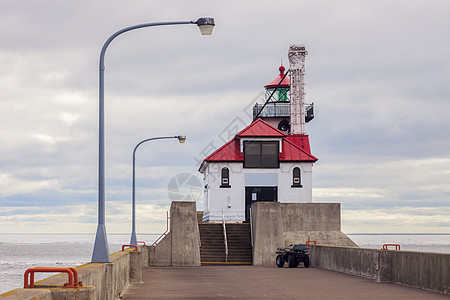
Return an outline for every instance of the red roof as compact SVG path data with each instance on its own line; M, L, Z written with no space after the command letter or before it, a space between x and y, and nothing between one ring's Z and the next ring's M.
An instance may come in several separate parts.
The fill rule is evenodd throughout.
M204 159L199 169L200 171L206 162L244 162L244 154L240 150L240 139L248 137L256 137L277 138L282 139L282 153L279 154L279 158L281 162L295 161L300 162L314 162L319 160L311 154L308 135L303 134L291 135L287 135L272 126L261 119L258 119L238 133L234 138L226 143Z
M314 162L318 160L318 159L309 153L299 147L288 140L287 139L283 139L282 144L282 152L279 157L280 161L293 161ZM308 147L309 149L309 144Z
M282 64L279 68L280 74L276 78L266 85L264 86L266 89L269 88L274 88L278 86L278 84L280 84L279 88L280 87L284 87L289 88L290 86L290 80L289 76L286 76L281 83L281 85L280 82L284 76L285 75L284 73L285 69L283 65Z
M215 151L203 160L206 161L243 161L244 159L244 155L240 151L240 143L238 139L234 138Z
M275 128L266 122L259 118L251 124L235 135L238 137L285 137L286 135L281 131Z
M307 153L311 154L310 148L309 139L308 135L302 134L295 134L291 135L287 135L285 139L291 142L303 150Z

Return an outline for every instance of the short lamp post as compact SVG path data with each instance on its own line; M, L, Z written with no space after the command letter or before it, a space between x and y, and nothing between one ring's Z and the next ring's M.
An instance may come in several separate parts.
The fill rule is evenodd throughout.
M142 144L149 141L163 139L178 139L179 143L184 143L186 139L186 136L183 136L179 135L179 136L157 137L143 140L136 145L133 151L133 159L132 157L133 162L132 177L132 230L130 244L132 245L136 245L137 247L136 226L136 221L135 214L136 216L135 193L135 156L137 148Z
M105 68L104 61L107 48L114 38L124 33L135 29L158 26L173 25L196 24L199 28L202 35L211 35L214 25L215 27L214 19L214 18L206 17L200 18L196 21L162 22L140 24L124 28L116 32L107 39L101 50L99 62L99 145L98 178L98 224L91 263L110 263L109 248L107 238L105 222L105 177L104 132L104 76Z

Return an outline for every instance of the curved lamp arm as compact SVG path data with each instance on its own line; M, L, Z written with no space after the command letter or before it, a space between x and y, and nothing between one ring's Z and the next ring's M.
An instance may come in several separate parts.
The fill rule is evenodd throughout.
M147 27L170 25L195 24L199 27L202 35L210 35L215 24L213 19L215 18L206 17L200 18L196 21L164 22L148 23L136 25L124 28L116 32L109 37L104 44L100 52L99 71L99 145L98 178L98 224L91 263L110 263L109 250L106 233L105 220L105 175L104 140L104 73L105 69L104 62L105 54L108 47L112 40L124 33L136 29Z

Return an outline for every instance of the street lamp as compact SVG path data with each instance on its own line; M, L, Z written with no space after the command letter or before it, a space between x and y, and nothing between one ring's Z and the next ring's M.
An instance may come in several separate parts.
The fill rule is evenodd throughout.
M106 263L110 261L105 222L105 186L104 141L104 74L105 70L104 59L107 48L114 38L126 32L136 29L147 27L171 25L196 24L203 35L210 35L215 24L214 22L214 18L204 17L194 21L165 22L149 23L136 25L124 28L111 35L104 44L101 50L99 62L99 135L98 188L98 225L91 263Z
M179 143L184 143L186 139L186 136L182 136L181 135L177 136L159 137L158 137L146 139L138 143L135 147L133 151L133 156L132 183L132 230L130 244L132 245L136 245L137 247L136 227L135 214L135 154L138 147L142 144L149 141L161 139L174 139L172 138L178 139Z

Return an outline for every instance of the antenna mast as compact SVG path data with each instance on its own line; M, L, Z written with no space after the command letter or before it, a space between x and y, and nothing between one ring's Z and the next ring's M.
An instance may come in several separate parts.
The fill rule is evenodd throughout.
M306 50L304 45L290 45L288 56L290 65L290 74L291 78L290 95L291 110L290 115L291 134L306 134L305 125L306 124L305 117L305 94L304 90L305 62L305 58L308 53Z

